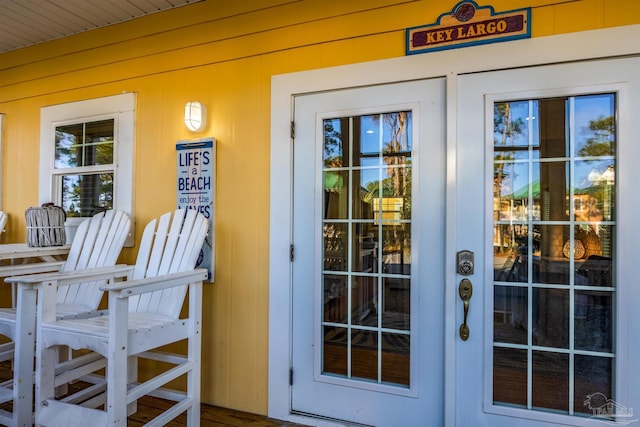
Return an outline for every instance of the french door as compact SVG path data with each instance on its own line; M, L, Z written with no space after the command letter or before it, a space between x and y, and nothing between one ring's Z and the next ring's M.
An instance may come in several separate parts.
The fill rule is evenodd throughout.
M634 422L633 408L640 408L640 338L640 316L634 315L640 299L634 267L638 264L640 194L635 163L640 157L639 59L625 58L478 73L375 86L296 96L293 185L291 411L320 419L380 426L575 426ZM456 132L445 136L445 128Z
M442 244L444 240L444 80L435 79L295 97L294 194L292 408L294 412L369 425L441 425L443 418L443 353L444 281Z
M548 66L461 76L459 80L458 155L456 193L458 214L454 227L458 248L473 251L476 270L468 277L475 291L469 302L467 319L469 338L456 340L456 422L457 426L517 426L626 424L637 420L632 409L640 407L637 332L640 328L640 318L634 313L640 298L636 276L638 227L637 215L640 199L636 162L640 154L637 143L640 87L640 61L635 58ZM460 299L457 308L458 324L464 322L464 308Z

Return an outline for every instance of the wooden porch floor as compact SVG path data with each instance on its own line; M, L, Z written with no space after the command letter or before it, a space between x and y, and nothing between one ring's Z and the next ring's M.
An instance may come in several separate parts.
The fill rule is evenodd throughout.
M276 420L263 416L219 407L203 404L201 405L201 427L305 427L303 425ZM146 396L138 401L138 411L128 418L127 427L138 427L142 426L159 414L162 409L167 407L172 403L148 396ZM0 382L12 378L11 366L11 362L0 363ZM182 427L186 426L186 414L182 414L165 426L170 427ZM10 410L12 405L9 403L0 404L0 409Z
M302 425L285 422L254 414L203 404L201 407L201 426L206 427L298 427L303 427ZM138 412L129 417L128 422L128 427L138 427L143 425L155 416L166 403L154 398L146 397L139 401ZM167 424L167 427L184 427L186 424L186 415L184 414Z

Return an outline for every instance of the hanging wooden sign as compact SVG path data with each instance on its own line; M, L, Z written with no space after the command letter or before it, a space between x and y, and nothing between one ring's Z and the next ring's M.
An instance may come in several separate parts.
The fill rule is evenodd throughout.
M214 282L215 242L215 181L216 153L215 138L206 138L201 140L191 141L180 141L176 144L177 156L177 207L197 210L209 220L209 230L202 249L196 266L209 269L209 282Z
M451 12L440 15L436 23L407 29L406 34L406 55L463 47L474 45L492 43L525 38L529 38L531 33L530 8L519 9L506 12L495 13L493 7L489 6L480 7L473 1L466 0L457 4Z

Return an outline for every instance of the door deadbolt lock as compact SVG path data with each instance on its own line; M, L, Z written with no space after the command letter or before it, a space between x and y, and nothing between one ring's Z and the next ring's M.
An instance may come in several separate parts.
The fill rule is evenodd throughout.
M465 276L473 275L474 271L474 254L472 251L465 250L457 252L457 270L458 274Z

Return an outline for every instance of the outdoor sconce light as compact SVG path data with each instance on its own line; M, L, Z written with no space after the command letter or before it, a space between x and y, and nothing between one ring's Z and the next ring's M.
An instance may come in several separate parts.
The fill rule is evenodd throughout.
M206 107L197 101L186 102L185 108L185 112L184 121L186 126L190 131L195 132L199 132L203 130L206 126Z

